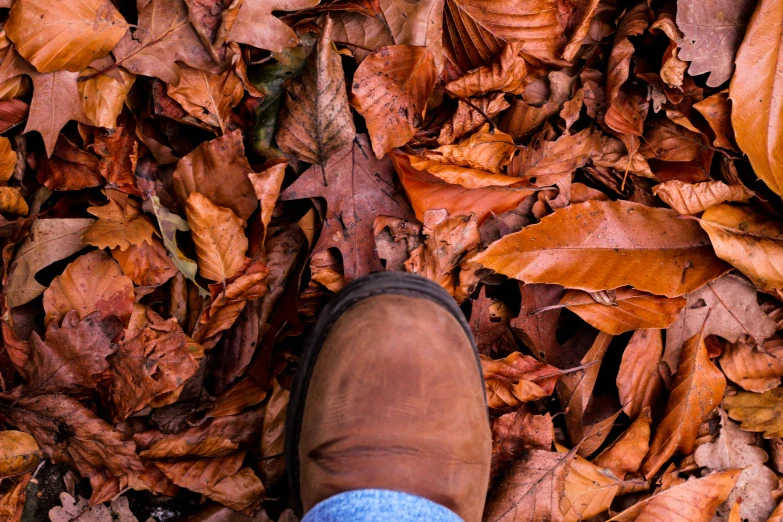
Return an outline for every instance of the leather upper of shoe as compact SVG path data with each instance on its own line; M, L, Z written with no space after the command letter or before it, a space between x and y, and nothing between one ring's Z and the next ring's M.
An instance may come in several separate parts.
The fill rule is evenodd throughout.
M447 507L469 522L480 521L487 489L491 450L491 436L485 404L483 383L472 346L460 324L446 309L427 299L388 294L367 298L354 305L336 321L326 338L315 364L306 397L299 444L300 488L305 512L322 500L344 491L367 488L390 489L422 496Z

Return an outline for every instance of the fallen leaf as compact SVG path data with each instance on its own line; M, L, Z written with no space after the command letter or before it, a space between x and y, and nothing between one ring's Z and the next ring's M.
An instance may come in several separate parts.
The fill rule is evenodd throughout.
M245 453L239 452L228 456L210 459L190 460L184 460L169 462L155 462L156 466L177 485L202 494L208 498L240 512L251 515L260 508L265 492L264 486L252 470L248 467L242 467Z
M693 184L672 180L653 187L653 194L659 197L667 204L682 215L695 215L722 203L730 201L746 202L753 194L742 185L728 185L720 181L711 181Z
M103 249L104 248L126 250L132 245L140 246L143 242L152 245L154 236L158 235L157 231L154 226L143 213L139 204L133 200L128 199L121 203L121 200L110 199L108 205L88 207L87 211L98 219L91 224L82 236L82 240L87 244Z
M696 289L721 275L728 267L713 255L707 239L694 223L677 219L673 211L652 208L624 201L611 202L588 201L557 210L538 224L502 238L480 253L475 261L497 272L529 283L553 283L586 291L600 291L628 285L641 290L670 297L675 297ZM661 267L654 274L642 268L652 264Z
M485 124L474 134L458 145L444 145L426 153L424 157L443 163L488 171L499 175L510 162L517 149L511 136L496 129L490 132L489 125Z
M231 209L215 205L207 198L198 192L191 192L187 200L186 212L189 224L191 228L199 262L199 272L204 278L214 281L223 283L238 273L245 263L248 241L245 235L241 220Z
M172 183L174 191L181 205L185 205L191 193L198 192L205 196L215 205L231 209L244 223L257 208L258 202L253 187L248 178L253 171L246 157L240 131L234 131L225 135L203 143L179 161L173 176Z
M648 329L641 329L635 331L625 348L617 375L616 382L623 410L629 417L636 419L647 408L654 406L658 400L663 389L663 381L659 373L659 366L663 352L663 346L660 330Z
M116 127L118 117L122 111L128 94L136 79L134 75L121 68L117 68L118 75L99 74L94 76L99 71L92 66L83 70L81 74L90 78L78 82L78 86L83 102L84 112L91 124L98 127L104 127L112 129ZM109 60L110 65L114 60Z
M102 185L104 180L100 173L98 158L79 148L64 136L60 134L51 156L47 158L41 151L34 155L38 169L36 177L38 181L51 190L78 190Z
M139 141L134 131L134 122L125 113L117 118L116 125L113 129L95 132L93 139L92 150L100 157L99 164L100 174L106 179L107 185L131 194L137 194L136 180L135 176L139 157Z
M392 165L389 160L378 160L373 156L367 135L357 135L356 139L347 147L333 156L325 166L312 166L280 195L280 200L285 201L313 197L324 197L328 203L322 231L313 252L337 247L342 255L346 281L382 269L375 248L373 232L374 219L376 214L409 219L410 211L402 196L393 189Z
M777 50L780 46L781 34L776 28L775 22L783 11L783 3L777 0L766 0L759 2L748 24L746 33L735 58L736 69L729 90L729 98L732 102L731 121L739 147L748 157L756 175L768 185L770 189L779 195L783 193L783 180L780 176L781 168L781 158L777 152L781 147L781 137L776 130L779 125L779 112L776 108L776 93L780 88L778 83L783 65L777 59ZM730 9L726 6L726 15L730 11L736 15L747 16L742 9ZM732 24L727 28L742 34ZM741 5L751 6L752 2L742 2Z
M406 271L423 276L437 283L453 296L456 289L456 280L454 272L462 258L469 252L477 249L480 242L480 237L477 221L474 216L456 216L447 218L433 225L425 224L423 231L425 238L421 245L410 252L410 257L404 264Z
M469 72L465 75L448 83L445 87L447 94L459 98L468 98L474 96L483 95L494 91L498 91L511 94L521 94L525 89L525 77L527 73L526 61L519 54L522 43L517 42L510 44L506 44L501 52L490 65L480 67Z
M275 206L280 194L280 190L284 180L287 162L282 163L278 163L259 173L249 173L248 176L253 187L261 208L261 221L264 227L264 231L262 239L262 244L264 243Z
M259 469L267 483L273 483L285 473L285 462L282 456L285 444L284 437L286 418L290 397L290 392L280 386L276 379L273 383L272 393L265 409L263 429L259 448L261 456L266 458L259 462Z
M684 522L709 522L720 504L724 502L733 488L740 474L740 470L731 470L705 476L697 479L693 478L638 502L611 519L610 522L625 522L662 519L661 517L677 517Z
M775 388L760 394L742 391L733 396L724 397L723 405L731 419L741 422L740 428L747 431L763 432L764 438L773 438L783 436L783 389Z
M560 501L560 509L563 514L563 520L569 522L576 522L591 518L608 510L615 496L621 489L618 478L613 473L590 462L576 454L568 464L564 484L563 497Z
M161 233L162 240L166 248L171 254L171 258L176 267L183 275L194 283L201 293L206 294L204 290L199 287L195 279L198 266L196 262L186 256L178 247L176 235L178 231L185 232L190 231L190 227L187 222L177 215L172 213L162 206L157 196L154 196L149 199L152 203L153 212L156 216Z
M525 411L519 410L499 416L492 424L493 444L490 471L490 477L495 478L522 455L530 449L550 450L552 445L554 427L550 415L534 415Z
M608 304L597 303L589 293L576 290L569 290L563 297L560 304L578 315L589 324L602 331L614 335L618 335L631 330L655 328L666 328L674 322L680 311L686 305L686 299L681 297L675 298L669 298L657 296L638 291L631 288L624 287L617 290L612 302Z
M687 456L693 452L699 427L711 411L721 403L726 386L725 377L709 359L702 334L697 334L686 341L683 347L681 359L662 420L657 428L641 472L648 478L655 474L676 452Z
M423 171L451 185L458 185L470 189L478 189L492 187L505 187L526 185L525 181L517 177L508 176L501 174L495 174L479 168L463 167L447 161L443 161L444 157L438 157L429 152L426 159L411 155L405 155L412 168L419 171ZM403 152L394 152L395 156L402 156ZM454 147L448 145L445 147Z
M395 45L382 48L369 55L361 64L354 75L351 92L350 103L365 119L375 155L379 159L396 147L404 145L412 138L423 121L428 99L434 87L437 74L432 53L426 48L409 45Z
M559 302L563 294L563 288L557 285L531 284L525 284L519 283L521 298L520 314L510 321L510 325L515 333L539 360L545 361L558 366L562 366L561 361L562 349L556 337L556 329L562 308L550 308Z
M721 369L728 378L746 390L761 393L780 385L783 374L783 361L778 357L783 355L783 347L778 339L774 338L759 346L745 338L741 338L735 343L725 343L724 351L720 358Z
M339 54L335 51L331 33L333 25L332 19L327 16L316 50L310 57L302 74L284 87L283 108L279 116L276 142L284 152L291 154L306 162L324 165L331 157L351 144L356 134L346 90L345 76Z
M776 474L764 465L768 458L767 452L754 445L756 438L754 434L741 431L737 425L728 419L726 414L721 408L720 412L721 426L720 433L715 441L699 445L694 454L696 464L714 471L726 471L732 469L742 469L734 489L716 515L725 518L737 498L741 498L740 514L743 520L766 520L777 505L772 491L778 488L778 482Z
M495 360L483 355L480 356L488 404L490 408L497 408L514 407L525 402L530 402L551 395L553 391L558 378L561 373L557 368L538 361L532 357L523 355L519 352L514 352L506 358Z
M522 42L522 51L548 63L557 63L561 47L565 44L565 36L557 15L558 10L555 1L513 0L499 4L490 0L446 0L444 15L444 47L454 58L461 69L467 71L488 64L492 58L500 53L504 43L517 41Z
M50 522L69 522L77 518L80 522L139 522L130 509L128 498L123 496L111 500L110 506L99 504L91 506L89 500L81 496L73 497L68 492L61 492L60 497L60 506L53 507L48 514Z
M109 359L113 376L110 391L116 421L121 421L152 403L156 407L164 406L176 401L183 385L197 370L198 364L191 354L186 336L174 318L164 320L152 312L147 313L150 324L142 330L126 330L118 349Z
M616 440L592 460L594 465L608 469L617 477L624 479L627 473L635 473L640 470L644 457L648 454L651 431L652 418L649 407L645 407L636 419Z
M277 53L288 47L292 47L299 42L295 32L282 21L272 15L272 11L295 11L310 8L319 4L320 0L248 0L241 3L235 20L227 36L227 40L251 45L260 49L266 49Z
M14 5L4 26L9 38L13 41L19 53L42 73L48 73L62 69L78 72L85 68L94 60L106 56L126 33L129 26L114 5L103 0L66 0L53 5L43 4L35 0L19 0Z
M715 136L713 143L716 147L720 147L738 151L735 139L735 135L731 120L731 105L729 101L729 94L726 89L694 104L693 107L702 115L709 125Z
M9 268L8 283L5 289L5 297L8 307L16 307L25 304L43 293L46 288L35 280L35 276L38 271L55 262L66 258L87 247L81 240L81 236L94 220L90 219L68 218L64 219L38 219L33 222L28 237L18 250L14 259Z
M169 84L176 83L180 75L180 69L177 62L181 62L198 69L209 70L215 68L211 54L206 50L190 22L187 7L184 0L151 0L139 8L137 28L126 33L113 50L117 66L121 66L134 74L159 78Z
M230 69L220 75L185 65L179 65L180 73L177 81L167 86L167 94L177 101L187 113L206 124L219 129L221 133L225 133L227 129L233 108L238 105L244 94L243 84L235 72Z
M783 268L780 264L783 259L783 246L778 238L783 231L783 223L766 214L751 207L742 207L725 204L721 204L706 210L699 223L708 234L718 257L727 261L746 275L758 287L763 290L773 290L783 288Z
M12 148L10 140L8 138L0 136L0 182L6 183L11 177L14 171L14 168L16 164L16 153Z
M38 445L33 437L26 433L12 430L0 431L0 477L6 477L23 474L33 470L41 460L41 454Z
M578 168L584 166L591 155L598 147L598 134L588 128L574 135L564 135L555 141L545 141L537 147L531 147L526 150L522 150L513 160L508 170L510 175L523 177L537 186L547 186L554 185L565 177L569 176Z
M492 118L510 106L505 99L503 93L495 93L484 97L467 100L458 100L457 108L450 120L443 124L438 137L438 144L447 145L478 128L487 121L486 117Z
M28 205L17 187L0 187L0 213L15 216L26 216L29 211Z
M719 279L708 283L703 287L688 295L688 302L676 321L667 329L666 346L663 359L673 373L679 364L681 347L686 340L702 330L705 335L717 335L731 342L736 342L740 335L749 335L758 343L762 343L776 331L775 322L758 306L755 289L739 276L727 275Z
M124 324L129 320L135 299L132 281L122 273L118 264L102 250L96 250L81 256L67 266L60 276L55 277L43 297L43 306L46 313L46 324L53 322L57 323L71 311L75 309L80 319L84 319L95 311L99 311L101 319L116 315Z
M128 276L135 284L144 287L156 287L163 284L176 275L177 268L172 258L168 255L165 247L158 238L153 238L151 243L144 242L138 245L130 245L126 251L116 248L111 250L112 257L118 262L124 274Z
M552 452L534 449L527 452L512 464L508 471L486 503L483 520L488 521L520 522L525 520L546 521L559 521L563 519L560 504L564 490L564 484L568 465L574 457L573 452L565 453Z
M691 62L688 72L693 76L710 73L705 83L710 87L717 87L729 80L732 76L735 55L740 45L747 24L755 4L746 0L736 0L730 3L703 3L686 0L678 0L677 25L683 33L683 37L679 42L679 57L683 60Z

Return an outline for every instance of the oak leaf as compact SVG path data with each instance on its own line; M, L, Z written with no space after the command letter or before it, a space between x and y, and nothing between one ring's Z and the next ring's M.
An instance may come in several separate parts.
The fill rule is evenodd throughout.
M245 264L248 241L245 235L241 220L231 209L215 205L207 198L198 192L191 192L187 200L186 212L189 224L192 230L196 251L199 261L199 271L202 276L212 281L223 282L237 274Z
M609 522L627 522L648 520L652 521L672 519L687 522L709 522L720 504L726 500L738 479L740 471L735 469L718 473L714 473L698 479L693 478L642 500L612 518Z
M741 518L745 520L766 520L777 505L772 491L778 488L777 475L763 464L769 459L767 453L761 448L755 446L756 438L755 434L742 431L737 425L727 418L725 411L720 409L720 432L716 440L699 446L694 453L696 465L715 471L723 471L740 468L742 471L733 490L723 505L719 508L717 516L725 517L738 497L743 500L740 508Z
M272 11L294 11L314 7L319 4L320 0L246 0L241 3L235 20L227 36L227 40L251 45L260 49L264 49L275 52L281 52L284 48L295 46L299 41L295 32L282 21L272 15Z
M302 74L284 87L283 108L279 116L276 142L284 152L293 154L303 161L323 165L335 154L350 145L356 133L346 91L345 75L343 71L340 55L335 51L331 36L333 23L328 15L316 49L310 57Z
M653 194L659 197L672 208L682 215L692 215L697 214L722 203L730 201L746 202L753 194L742 185L728 185L720 181L710 181L692 184L675 180L671 180L660 184L653 188Z
M591 292L616 288L626 285L655 294L675 297L696 289L727 271L727 266L713 254L707 238L693 223L676 219L676 213L624 201L611 202L588 201L557 210L538 224L501 238L478 255L475 261L497 272L529 283L552 283ZM643 268L651 265L661 267L653 274Z
M115 315L124 323L130 318L135 300L132 281L122 273L118 264L102 250L96 250L81 256L68 265L60 276L55 277L48 289L44 292L43 305L46 315L46 323L57 322L72 310L76 311L82 320L94 312L99 310L101 319Z
M736 0L730 3L714 2L694 2L687 0L678 0L677 25L683 33L683 37L678 43L680 48L679 55L680 59L691 62L688 72L692 77L710 72L705 84L710 87L718 87L732 77L735 55L745 33L745 28L752 13L755 3L747 0Z
M341 251L344 268L346 281L375 271L381 271L382 267L375 251L373 228L375 216L382 215L410 219L410 211L403 197L394 188L392 164L388 159L378 160L373 156L367 136L359 134L350 145L333 156L324 167L313 165L279 196L282 201L314 197L326 198L327 206L323 228L313 252L335 247Z
M741 422L740 428L744 431L763 432L764 438L783 437L783 388L774 388L761 394L741 391L734 396L728 396L724 398L723 405L731 419Z
M630 418L637 418L647 408L655 405L658 400L663 389L663 382L658 369L663 353L663 346L660 330L650 329L641 329L634 332L624 351L616 379L616 383L623 410Z
M129 26L114 5L103 0L67 0L53 4L36 0L20 0L14 3L4 27L16 47L17 51L42 73L47 73L63 69L78 72L85 68L94 60L106 56L126 33Z
M158 235L157 231L154 226L143 213L140 204L128 198L122 205L121 200L110 199L108 205L88 207L87 211L98 219L92 223L82 236L82 240L88 244L102 249L105 248L126 250L132 245L140 246L144 242L152 244L154 236Z
M109 378L109 364L105 359L115 351L111 341L121 330L120 322L113 318L102 319L99 312L92 313L81 320L76 312L71 311L64 317L61 327L55 321L49 322L44 340L36 333L32 333L30 345L30 355L25 364L28 376L26 396L34 396L52 393L66 392L71 393L89 393L100 384L105 384Z
M541 362L532 357L523 355L519 352L515 352L505 358L494 360L481 354L481 363L489 408L497 408L514 407L524 402L530 402L551 395L561 372L556 368Z
M168 462L155 462L156 466L177 485L199 493L234 510L250 515L254 514L260 507L263 499L265 490L263 485L250 467L242 467L245 452L238 452L227 456L210 459L184 460Z
M618 289L611 302L607 304L596 302L590 294L576 290L569 290L563 297L560 304L578 315L589 324L602 331L614 335L618 335L631 330L655 328L665 328L675 321L680 311L686 305L686 299L681 297L669 298L649 294L627 287Z
M765 0L759 2L748 24L746 33L735 58L736 70L729 88L729 98L732 102L731 119L739 147L749 158L755 174L768 185L770 189L779 195L783 194L783 160L778 152L783 146L783 137L777 131L780 124L780 114L776 107L783 70L783 61L777 60L782 36L775 23L783 14L783 3L778 0ZM746 16L742 9L735 10L727 6L723 12ZM753 2L741 2L749 8Z
M776 324L758 305L755 289L743 278L733 275L726 275L719 279L708 283L703 287L688 295L688 301L678 318L667 330L664 360L673 374L679 363L681 347L686 340L702 330L705 335L717 335L731 342L736 342L741 335L749 335L758 343L762 343L776 331Z
M426 48L409 45L395 45L379 49L366 58L357 69L352 84L350 103L365 119L375 155L379 159L394 148L404 145L412 138L423 121L428 99L434 87L437 74L432 53Z
M724 376L709 359L703 336L699 333L686 341L682 351L681 359L662 420L658 426L641 472L648 478L655 474L671 456L678 452L686 456L693 452L700 425L714 408L720 404L726 387L726 381Z
M66 258L87 247L81 240L81 236L94 220L90 219L71 218L69 219L38 219L33 222L28 236L24 243L20 246L9 268L8 284L5 289L5 299L9 307L15 307L25 304L43 293L46 288L35 280L35 276L38 271L55 262Z
M253 172L245 155L241 132L237 130L203 143L178 162L172 180L174 191L181 205L185 205L191 193L198 192L205 196L215 205L231 209L244 223L257 208L258 202L252 185L247 176Z
M703 215L699 223L708 234L718 257L727 261L742 272L759 288L763 290L772 291L783 288L783 242L779 239L783 231L783 223L761 211L753 208L721 204L708 209Z

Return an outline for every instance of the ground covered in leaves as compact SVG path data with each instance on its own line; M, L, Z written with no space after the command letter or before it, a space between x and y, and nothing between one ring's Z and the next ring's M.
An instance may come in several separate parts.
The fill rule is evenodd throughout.
M0 399L0 521L293 521L284 467L282 433L291 383L307 332L323 306L351 279L382 270L406 270L437 281L463 307L482 355L494 440L486 521L782 521L783 467L783 311L783 62L780 58L783 0L325 0L0 0L0 240L2 247Z

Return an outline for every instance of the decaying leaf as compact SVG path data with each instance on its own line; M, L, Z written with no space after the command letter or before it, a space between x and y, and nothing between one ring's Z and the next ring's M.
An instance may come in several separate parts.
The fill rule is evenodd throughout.
M747 431L762 432L765 438L783 437L783 390L778 387L760 394L748 392L740 392L734 396L724 397L723 404L730 418L741 422L740 428Z
M521 403L533 401L552 394L557 380L560 373L558 369L515 351L505 359L493 360L486 356L481 356L482 367L489 408L515 407Z
M714 181L691 184L681 182L677 180L673 180L660 184L653 189L653 193L659 197L672 208L682 215L691 215L698 214L710 208L725 202L734 201L743 202L748 200L753 195L742 185L728 185L719 181Z
M41 455L38 445L33 437L26 433L12 430L0 431L0 477L5 477L17 475L28 472L36 467L41 459Z

